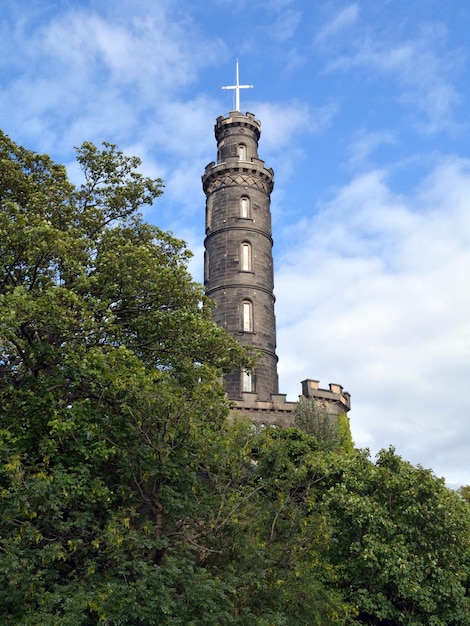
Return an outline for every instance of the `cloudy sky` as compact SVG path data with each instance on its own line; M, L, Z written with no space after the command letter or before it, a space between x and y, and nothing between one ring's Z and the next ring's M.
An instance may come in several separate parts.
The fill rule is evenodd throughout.
M146 215L147 219L185 239L195 255L191 268L196 279L202 280L204 201L200 178L206 164L215 159L214 119L234 108L233 93L220 87L234 82L236 57L240 62L240 80L256 87L242 93L241 111L252 111L263 124L259 155L275 170L276 182L272 199L280 391L296 400L302 378L320 379L320 387L339 382L352 396L351 426L356 444L375 452L391 444L408 461L431 468L451 485L470 484L470 102L470 3L466 0L236 0L29 0L3 0L0 18L0 125L15 141L67 165L73 181L80 182L72 148L86 140L114 142L127 153L141 156L145 174L164 177L167 192Z

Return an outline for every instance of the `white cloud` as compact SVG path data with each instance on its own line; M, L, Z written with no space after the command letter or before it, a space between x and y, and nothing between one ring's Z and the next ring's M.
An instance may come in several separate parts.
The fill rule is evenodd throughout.
M147 13L139 3L128 15L127 20L123 14L99 15L96 10L70 10L56 13L39 24L24 24L10 37L8 57L23 68L20 75L6 74L0 96L0 112L9 122L9 127L19 136L35 133L47 139L44 150L58 149L78 140L113 137L118 142L127 141L132 134L144 132L142 121L153 111L156 119L162 107L174 101L179 91L197 80L197 72L215 60L223 46L217 39L202 39L196 26L187 16L176 21L166 13L164 4L153 5ZM12 101L18 105L12 109Z
M346 48L346 52L328 58L326 67L328 72L339 71L348 72L354 69L366 69L374 72L379 76L392 77L399 89L393 97L399 102L418 110L420 115L415 121L415 127L426 133L434 133L442 131L455 130L453 111L460 101L460 96L450 79L458 63L456 59L450 59L440 53L439 47L434 38L434 31L425 30L417 38L397 41L389 40L380 40L373 35L364 33L358 34L347 44L341 39L340 48Z
M405 458L446 473L450 482L469 483L468 462L470 441L469 402L466 392L470 375L470 291L467 284L470 271L470 162L451 158L442 161L413 194L407 197L396 196L388 185L383 172L371 172L355 179L314 215L292 229L292 251L278 265L276 284L281 390L294 396L299 393L299 381L305 377L320 378L323 386L336 381L352 393L351 423L356 442L374 451L393 443Z
M336 112L336 106L332 104L313 109L307 104L296 102L277 104L264 102L257 104L257 116L262 122L263 154L277 153L283 151L294 144L294 139L300 135L319 133L328 126Z
M392 133L388 131L376 132L372 132L362 129L356 132L349 146L349 165L354 169L361 167L370 166L369 157L379 148L384 145L395 144L395 139Z
M253 0L239 0L235 3L231 0L212 0L217 4L223 6L227 10L238 12L245 10L247 6L253 6ZM269 2L264 2L262 8L269 12L278 12L283 10L287 7L295 3L297 0L269 0Z
M328 41L341 33L346 29L356 24L358 19L360 10L358 4L354 3L341 10L335 17L325 24L322 27L316 36L315 41L316 45L325 45Z
M301 12L290 10L286 10L281 13L269 27L269 33L272 38L282 43L283 43L289 40L294 36L302 18Z
M153 93L155 89L173 90L195 80L195 71L206 56L215 51L211 43L200 39L195 24L188 19L178 22L170 18L163 4L154 4L150 12L136 10L129 13L127 18L101 15L87 11L70 11L59 14L44 26L33 41L36 47L53 62L62 64L64 68L79 74L78 78L88 77L99 69L100 76L109 81L138 87L142 95Z
M201 96L192 99L180 100L174 99L170 102L161 102L159 109L159 120L151 125L148 131L153 141L166 146L167 151L181 158L185 158L194 160L211 153L215 158L216 150L213 130L214 126L214 118L213 111L217 111L218 106L215 100Z

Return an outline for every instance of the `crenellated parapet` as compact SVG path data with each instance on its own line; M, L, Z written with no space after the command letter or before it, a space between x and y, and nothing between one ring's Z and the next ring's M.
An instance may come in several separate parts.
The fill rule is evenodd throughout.
M216 123L214 127L216 139L222 149L224 145L223 141L226 136L231 135L232 137L252 135L257 148L261 133L261 122L255 118L254 114L249 112L243 113L236 111L230 111L228 116L221 115L216 118Z
M260 401L256 393L243 393L241 400L235 402L232 411L232 415L241 415L250 419L253 423L289 427L294 424L297 402L288 401L285 394L273 394L269 401ZM302 397L314 399L332 418L337 418L342 413L347 413L351 407L350 393L344 391L341 385L331 382L328 389L319 388L319 380L307 379L302 382Z
M328 413L333 414L339 414L339 412L348 412L351 407L351 398L349 392L343 391L343 387L341 385L334 383L330 383L328 389L319 388L319 380L307 379L302 381L302 396L315 399L324 406Z

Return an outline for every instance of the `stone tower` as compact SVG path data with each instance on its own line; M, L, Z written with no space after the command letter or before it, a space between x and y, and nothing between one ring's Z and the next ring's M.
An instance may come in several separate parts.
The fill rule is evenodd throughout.
M203 188L206 195L206 224L204 280L208 296L215 300L214 321L238 339L242 345L253 345L262 355L252 376L245 372L236 372L226 377L225 386L229 399L242 400L245 394L252 394L260 401L269 401L278 394L278 384L273 283L273 269L270 200L274 179L273 169L267 169L258 156L258 145L261 129L260 122L250 113L243 114L233 110L227 117L221 116L216 120L215 133L217 144L217 163L212 162L206 168L203 177Z
M274 291L270 198L274 182L274 174L257 155L262 124L250 113L240 114L240 89L252 86L239 84L237 61L236 72L236 85L224 89L235 89L237 110L231 111L227 117L219 116L216 121L217 161L206 166L202 180L206 201L206 224L204 278L207 295L216 302L212 320L224 328L243 345L253 345L261 355L253 375L241 370L228 375L223 379L228 399L234 400L233 411L246 415L254 422L290 426L293 422L296 402L286 401L286 395L279 393L277 372L275 304ZM321 404L333 418L350 410L350 395L338 384L330 384L328 389L320 388L317 380L307 379L302 382L302 395Z

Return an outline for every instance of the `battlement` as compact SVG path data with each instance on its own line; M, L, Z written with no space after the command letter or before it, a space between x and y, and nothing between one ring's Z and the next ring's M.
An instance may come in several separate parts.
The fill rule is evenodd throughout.
M271 394L271 401L258 401L258 393L247 392L242 393L243 400L235 401L232 410L232 415L241 415L250 419L253 423L271 425L275 424L284 427L289 427L293 425L294 421L294 413L297 402L287 402L285 394Z
M227 117L221 115L216 118L215 131L216 138L218 138L218 132L226 129L230 126L235 127L237 126L242 127L250 127L257 135L258 140L261 132L261 122L255 118L255 115L249 112L245 114L235 111L231 111Z
M204 174L201 178L205 179L209 175L225 173L227 171L244 174L250 173L267 176L272 179L274 178L274 172L272 168L266 168L264 161L256 157L250 157L249 159L241 160L238 156L227 156L224 160L217 163L217 164L213 161L206 165Z
M342 411L347 412L351 409L351 397L349 392L345 392L340 384L332 383L329 384L329 389L323 389L319 387L319 381L312 379L306 379L301 382L302 388L302 396L309 398L314 398L323 405L328 412L331 413L336 412L338 408ZM332 407L336 407L335 411Z
M253 423L262 424L274 424L284 427L291 427L294 423L296 402L286 401L286 394L272 394L270 401L259 401L257 393L253 392L243 392L241 400L235 401L232 410L232 415L242 415L249 418ZM319 380L307 379L302 382L302 393L300 397L313 398L322 406L331 417L336 418L342 413L347 413L351 407L350 393L344 391L341 385L334 383L329 383L329 389L323 389L319 387Z
M254 157L249 157L242 161L238 155L231 155L225 157L224 161L219 161L217 164L213 161L206 165L204 174L202 178L204 178L207 174L211 174L215 172L223 172L226 170L245 173L250 172L258 173L259 172L267 172L271 178L274 178L274 172L272 168L266 168L264 160Z

